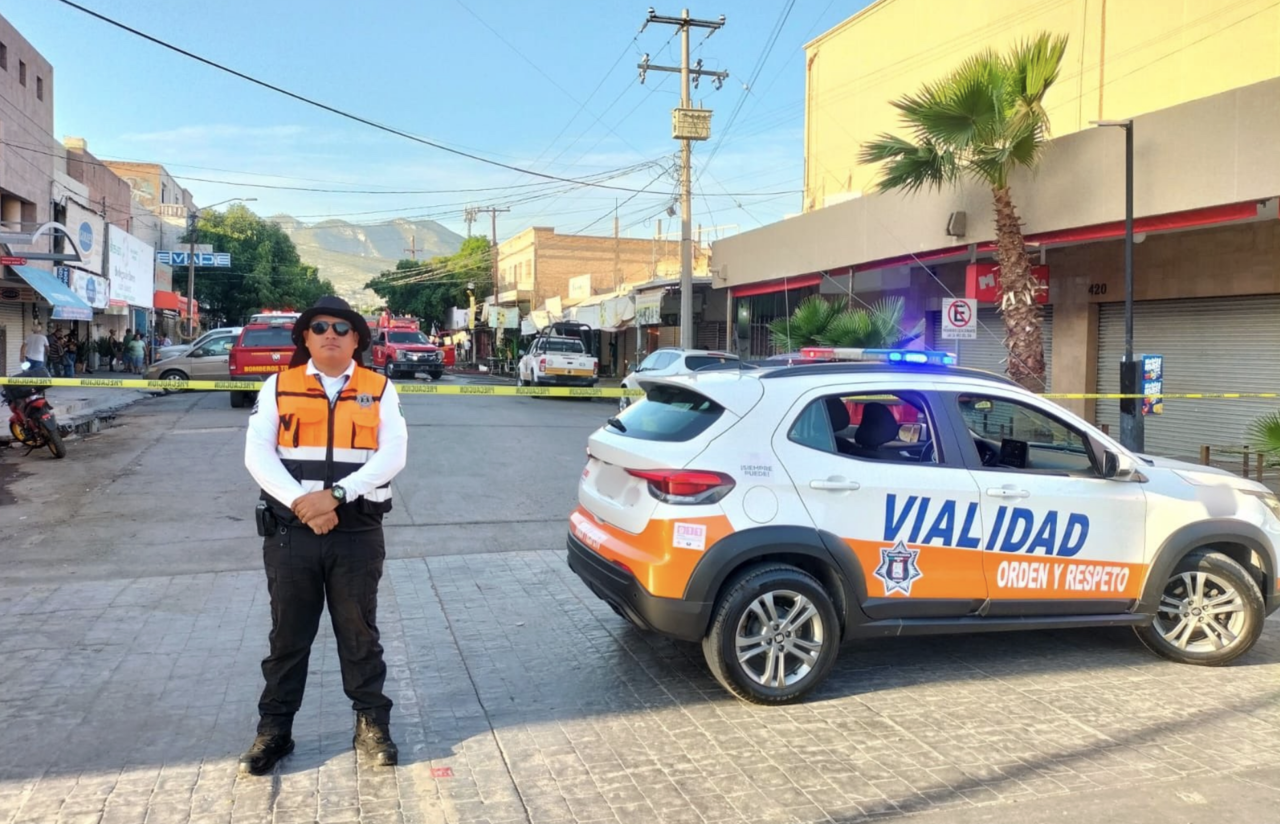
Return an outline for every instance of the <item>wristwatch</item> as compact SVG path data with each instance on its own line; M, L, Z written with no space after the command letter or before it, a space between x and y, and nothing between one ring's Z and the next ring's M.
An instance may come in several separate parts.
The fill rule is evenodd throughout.
M342 486L336 485L331 488L332 496L340 503L345 502L347 497L346 491Z

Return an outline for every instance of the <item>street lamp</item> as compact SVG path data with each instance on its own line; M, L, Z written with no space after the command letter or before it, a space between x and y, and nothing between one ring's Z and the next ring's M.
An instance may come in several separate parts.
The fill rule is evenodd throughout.
M204 210L188 212L188 230L189 238L187 308L188 319L187 328L188 337L194 338L194 277L195 261L194 254L196 223L199 212ZM210 209L233 202L253 202L258 199L254 197L240 198L232 198L203 208Z
M1133 225L1133 119L1089 121L1094 125L1101 127L1118 127L1125 131L1125 236L1124 259L1125 281L1125 354L1121 366L1120 392L1124 395L1138 395L1142 389L1141 363L1135 360L1133 346L1133 300L1134 288L1133 255L1134 236ZM1139 452L1145 450L1145 438L1141 399L1127 398L1120 401L1120 441L1126 448Z

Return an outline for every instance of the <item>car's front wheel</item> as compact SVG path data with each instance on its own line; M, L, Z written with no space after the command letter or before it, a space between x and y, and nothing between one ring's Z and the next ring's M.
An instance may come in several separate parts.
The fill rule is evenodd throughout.
M726 584L712 626L702 643L703 654L714 676L729 692L744 700L761 704L783 704L800 700L826 678L837 657L840 640L840 626L832 600L818 579L791 565L775 564L751 568Z
M1182 663L1216 666L1225 665L1247 652L1259 638L1265 617L1264 601L1257 582L1238 562L1219 552L1199 551L1190 554L1182 560L1165 585L1154 620L1148 626L1135 628L1139 638L1149 649L1166 658Z

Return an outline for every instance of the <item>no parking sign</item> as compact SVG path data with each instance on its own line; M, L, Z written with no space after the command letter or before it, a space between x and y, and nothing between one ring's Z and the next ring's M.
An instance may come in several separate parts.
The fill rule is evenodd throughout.
M964 298L966 299L944 299L941 336L945 340L973 340L977 338L977 300Z

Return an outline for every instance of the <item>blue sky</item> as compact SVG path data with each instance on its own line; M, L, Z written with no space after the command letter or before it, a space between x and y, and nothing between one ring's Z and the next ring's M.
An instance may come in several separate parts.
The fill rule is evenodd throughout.
M502 162L572 179L640 166L609 184L649 190L618 207L624 234L649 237L673 200L677 177L662 177L661 163L671 167L680 145L670 138L670 109L678 103L678 76L651 72L640 86L635 65L646 51L655 63L679 65L679 39L672 26L652 25L637 35L649 5L602 0L368 0L358 3L329 0L79 0L84 6L239 71L400 130ZM608 235L614 206L631 194L590 188L554 195L545 181L454 156L320 111L162 49L53 0L4 0L0 12L55 65L55 134L83 136L99 157L162 162L193 192L201 206L234 196L258 197L251 207L262 215L286 212L313 222L329 216L369 223L397 217L431 217L461 233L463 204L512 204L498 222L501 237L535 224ZM695 221L729 235L799 211L800 194L747 198L736 193L799 191L803 181L804 43L861 9L868 0L795 0L752 90L743 91L788 3L783 0L721 0L689 7L695 18L727 17L727 25L707 40L695 29L692 48L707 68L730 70L731 77L720 92L705 82L693 98L716 111L713 132L723 132L733 108L743 98L741 112L710 162L717 139L695 146ZM245 184L377 190L378 194L344 194L251 188ZM473 193L381 194L390 191L483 188ZM679 15L681 6L657 7L660 14Z

